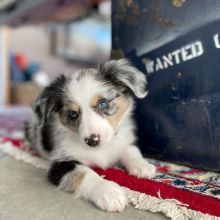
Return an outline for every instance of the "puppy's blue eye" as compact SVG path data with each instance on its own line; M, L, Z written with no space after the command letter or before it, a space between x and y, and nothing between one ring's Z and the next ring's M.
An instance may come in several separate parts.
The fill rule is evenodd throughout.
M69 110L68 115L71 120L76 120L79 116L79 114L75 111L70 111Z
M102 111L106 109L107 107L108 109L108 102L107 101L103 99L104 100L101 100L99 101L97 106L98 108L98 110Z

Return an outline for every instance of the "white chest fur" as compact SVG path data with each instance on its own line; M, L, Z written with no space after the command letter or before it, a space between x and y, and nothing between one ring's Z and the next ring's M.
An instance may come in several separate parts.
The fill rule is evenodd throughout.
M123 132L119 132L110 143L108 146L93 148L89 147L82 143L81 142L77 137L73 137L72 135L68 134L62 135L62 142L58 145L56 149L53 153L52 157L53 161L55 159L68 158L70 157L81 162L82 163L88 166L97 166L99 167L106 168L114 164L118 161L119 156L123 153L123 149L131 145L134 140L134 136L130 129L123 129Z

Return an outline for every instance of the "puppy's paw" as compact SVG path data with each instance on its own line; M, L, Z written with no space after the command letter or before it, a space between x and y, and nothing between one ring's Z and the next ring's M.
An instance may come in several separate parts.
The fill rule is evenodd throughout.
M132 175L142 178L146 178L150 179L154 177L156 173L156 167L153 165L149 163L144 159L140 158L129 162L129 166L127 168L128 172Z
M127 201L125 193L122 187L121 187L117 184L111 181L107 181L105 179L102 183L97 186L95 194L93 196L93 202L101 209L110 212L122 212L125 207L125 206L127 203Z

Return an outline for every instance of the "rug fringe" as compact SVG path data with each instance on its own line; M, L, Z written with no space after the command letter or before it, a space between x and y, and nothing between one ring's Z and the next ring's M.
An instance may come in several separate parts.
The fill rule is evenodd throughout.
M128 199L128 203L136 208L141 210L145 210L153 212L161 212L166 216L173 220L220 220L220 218L189 209L187 208L188 204L183 204L179 201L174 199L163 199L158 191L158 196L159 198L148 195L135 191L129 189L125 187L124 188ZM0 150L9 155L15 158L20 161L30 164L35 167L40 168L47 171L49 168L49 162L41 158L33 156L26 152L16 148L9 142L5 142L0 144Z
M6 143L1 143L0 148L1 151L11 156L20 161L22 161L26 163L30 164L35 167L38 168L40 168L47 171L49 168L49 162L41 158L33 156L31 154L21 150L14 147L13 146L10 142L4 142Z
M142 193L125 188L126 194L127 192L128 203L136 208L141 210L145 210L153 212L160 212L164 214L166 216L173 220L219 220L220 218L215 216L213 216L189 209L188 209L186 204L182 204L180 201L173 199L164 199L155 197Z

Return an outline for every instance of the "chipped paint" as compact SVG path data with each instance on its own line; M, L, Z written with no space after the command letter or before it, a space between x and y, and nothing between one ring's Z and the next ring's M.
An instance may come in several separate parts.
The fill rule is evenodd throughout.
M147 20L158 23L161 27L170 27L175 25L173 21L163 15L162 16L161 9L162 1L160 0L155 0L152 6L148 8L141 8L137 1L131 0L121 0L118 5L116 15L117 13L117 18L123 20L126 24L127 25L135 25L139 24L140 20L146 19Z
M174 26L174 23L169 19L162 15L161 10L161 6L162 2L161 0L157 0L152 8L152 10L150 12L152 17L160 26L165 27L169 27Z
M118 59L125 58L125 55L122 49L118 48L120 49L112 49L111 52L111 58L114 59Z
M182 72L178 72L177 75L178 77L182 77L183 73Z
M177 144L176 149L179 150L183 149L183 147L179 145L178 146Z
M183 3L187 0L171 0L171 5L177 8L178 8L182 7Z

